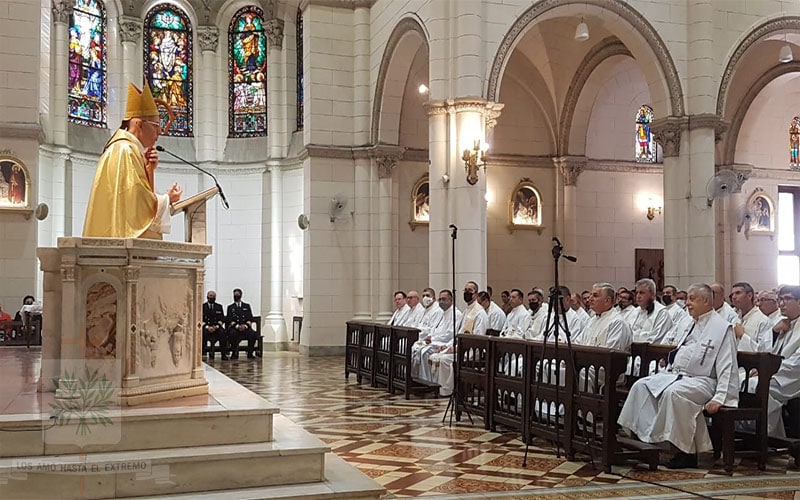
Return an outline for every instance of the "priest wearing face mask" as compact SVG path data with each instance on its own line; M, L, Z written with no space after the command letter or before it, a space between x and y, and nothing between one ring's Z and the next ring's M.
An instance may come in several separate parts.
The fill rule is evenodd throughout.
M432 337L433 330L437 327L442 318L443 311L438 302L434 299L436 292L431 288L423 288L421 303L424 308L424 313L417 327L420 331L419 336L419 341L412 346L412 377L420 377L421 356L423 348L430 346ZM429 378L424 379L433 382L435 381Z
M509 298L511 309L506 318L505 323L501 331L501 336L521 338L524 338L532 320L530 312L525 307L523 301L523 294L521 290L517 289L512 289Z
M414 362L418 363L419 377L433 383L438 383L438 370L440 362L440 353L451 347L453 343L454 326L453 320L455 315L456 324L461 321L462 313L456 308L454 313L453 295L449 290L442 290L439 295L438 307L441 312L439 321L424 340L422 345L415 344L412 354L412 374L414 370Z
M539 337L543 334L546 324L548 314L548 310L542 294L539 290L535 289L528 294L528 300L529 312L531 320L523 338L532 339Z
M662 302L670 316L674 325L681 321L681 319L689 315L677 302L677 288L672 285L666 285L662 290Z
M472 281L468 281L464 289L463 298L467 305L461 318L458 322L458 326L457 330L458 334L474 334L485 335L489 323L488 316L483 308L478 302L478 284ZM438 355L440 365L439 367L438 382L440 386L440 395L445 396L449 396L452 392L454 385L454 372L453 368L454 356L454 349L452 343Z
M494 330L494 335L498 335L505 323L506 319L506 315L500 307L492 301L488 293L489 292L481 291L478 295L478 302L484 309L487 314L489 322L487 330Z
M128 92L125 113L121 126L108 141L99 160L87 207L83 230L83 237L141 238L160 239L171 230L169 205L180 200L182 190L176 182L165 194L155 194L154 189L154 173L158 163L158 155L154 147L160 133L160 116L149 87L145 85L141 92L130 82Z
M635 293L636 301L639 307L636 313L629 316L634 342L646 342L654 344L663 344L673 326L672 317L662 304L656 301L656 292L655 283L652 279L644 278L635 283Z
M687 307L694 321L688 331L676 339L676 348L669 355L666 369L637 381L632 387L621 411L618 423L633 432L641 441L649 443L670 442L678 451L668 464L669 468L697 467L697 453L711 451L712 447L703 411L714 414L723 406L737 407L738 403L739 381L734 337L731 333L732 326L713 310L713 292L707 284L696 284L689 287Z

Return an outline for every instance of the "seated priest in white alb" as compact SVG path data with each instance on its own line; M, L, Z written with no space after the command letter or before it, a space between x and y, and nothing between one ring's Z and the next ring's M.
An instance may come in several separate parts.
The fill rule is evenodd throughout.
M558 307L551 316L551 324L547 330L547 341L553 341L556 324L556 317L558 316L559 342L566 342L567 338L567 330L571 340L581 336L588 322L589 317L584 310L582 315L570 307L571 297L569 288L565 286L560 286L559 289L562 295L562 304L564 311L566 311L565 315L557 314L559 312ZM544 325L540 334L533 339L540 340L545 339L544 330L548 325ZM557 307L553 304L552 307Z
M549 310L548 304L544 301L544 297L538 289L534 289L527 296L529 312L531 319L528 329L523 336L526 339L530 339L541 338L545 329Z
M412 376L418 373L419 378L432 383L438 383L438 353L452 346L454 327L454 309L452 293L445 289L440 292L437 307L439 311L438 315L439 320L422 341L415 344L412 350ZM455 325L459 322L462 316L461 312L455 307Z
M739 318L737 313L732 306L725 301L726 297L724 287L719 283L714 283L710 285L715 294L714 301L714 309L721 317L732 324L735 324L739 322Z
M590 300L590 307L595 314L590 319L588 324L579 337L573 337L575 343L581 345L607 348L630 352L632 333L629 325L622 319L618 311L614 306L615 292L611 284L605 283L595 283L592 288Z
M745 282L741 282L733 285L731 294L734 305L739 312L737 320L734 324L734 332L736 336L738 351L747 352L771 352L773 339L772 330L773 322L758 309L755 305L754 297L755 293L751 285Z
M467 305L461 318L458 322L457 334L474 334L485 335L489 322L487 314L478 302L478 284L470 280L465 286L463 297ZM453 368L454 358L454 350L452 342L447 348L430 358L434 364L439 363L438 381L441 396L448 396L452 393L454 385L454 372Z
M488 320L488 329L493 330L499 333L504 327L506 319L506 315L500 307L492 301L488 293L489 292L481 291L478 295L478 302L487 314Z
M629 326L632 322L632 316L638 312L638 308L634 303L634 294L629 290L624 287L620 287L617 291L617 305L615 306L623 319L628 322Z
M783 357L780 367L770 381L770 397L768 405L768 434L774 437L785 438L785 430L782 415L782 408L789 400L800 397L800 320L800 286L782 286L778 293L778 303L784 318L774 327L778 335L773 347L772 353Z
M394 326L405 326L405 323L410 314L411 310L407 303L407 294L403 291L397 291L394 295L394 301L396 309L387 324Z
M501 331L501 336L507 337L524 338L532 319L530 312L525 307L523 301L523 294L521 290L517 289L512 289L509 298L509 303L512 308L506 317L506 321Z
M423 316L425 312L425 308L421 303L419 294L417 290L412 290L407 293L407 304L410 309L410 311L405 321L403 326L414 328L418 328Z
M687 312L677 303L677 295L678 291L676 287L672 285L667 285L663 287L661 300L672 320L673 325L678 323L683 318L689 316Z
M656 301L656 293L655 282L647 277L636 282L635 287L635 293L636 301L639 307L636 314L630 316L631 327L634 342L646 342L654 344L662 344L673 325L672 318L663 305Z
M430 334L434 327L436 327L441 319L442 314L442 310L438 303L436 293L434 289L428 287L423 290L421 303L424 308L424 312L422 318L417 326L420 330L420 340L424 340L426 336Z
M697 467L697 453L713 450L702 410L714 415L722 406L736 407L738 403L739 383L735 342L731 324L719 316L713 309L713 292L707 284L696 284L689 287L687 307L694 320L692 327L677 342L677 347L669 354L667 368L655 374L639 379L632 387L619 416L618 423L632 432L642 441L649 443L669 442L679 450L668 464L669 468Z
M777 302L778 298L776 292L772 290L761 290L758 294L756 303L760 311L770 319L773 328L783 317Z

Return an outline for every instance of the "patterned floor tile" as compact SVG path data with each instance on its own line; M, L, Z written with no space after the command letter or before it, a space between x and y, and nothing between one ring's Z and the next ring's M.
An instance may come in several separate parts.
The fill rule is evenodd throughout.
M538 439L529 447L526 467L521 466L525 447L517 432L487 432L482 419L475 417L472 426L466 417L451 427L442 421L448 399L406 399L380 389L357 385L354 376L348 381L343 377L344 357L305 358L293 353L265 353L264 358L255 362L216 361L211 364L250 389L280 406L282 413L322 439L333 451L387 488L389 498L440 496L447 499L555 499L639 498L656 495L666 498L687 498L691 490L718 498L762 498L793 499L800 488L800 471L794 469L787 454L771 457L766 471L758 471L755 462L744 460L738 463L734 476L726 475L719 462L694 471L648 470L633 464L615 467L610 475L581 456L586 461L568 461L548 443Z

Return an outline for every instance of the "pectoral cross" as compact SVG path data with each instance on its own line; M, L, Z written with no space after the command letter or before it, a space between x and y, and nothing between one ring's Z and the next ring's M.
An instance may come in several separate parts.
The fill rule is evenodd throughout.
M715 348L714 347L711 343L710 339L708 339L705 344L700 344L703 349L703 353L700 362L701 367L703 365L709 350L713 350Z

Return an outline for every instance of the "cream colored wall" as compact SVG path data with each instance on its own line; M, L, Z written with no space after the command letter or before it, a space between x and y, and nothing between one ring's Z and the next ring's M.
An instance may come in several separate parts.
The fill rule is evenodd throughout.
M395 171L393 178L397 187L394 208L394 226L397 232L397 272L396 289L407 291L413 289L420 291L424 287L429 286L428 280L429 258L428 225L417 227L412 231L408 223L411 219L412 213L411 197L414 185L418 179L428 171L427 162L411 162L405 161L400 163Z

